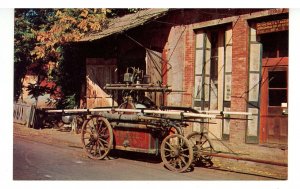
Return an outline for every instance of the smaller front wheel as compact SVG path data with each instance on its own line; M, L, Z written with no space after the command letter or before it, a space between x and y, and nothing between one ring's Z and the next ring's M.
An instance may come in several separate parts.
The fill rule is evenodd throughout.
M193 151L192 147L189 142L184 136L177 134L173 134L168 136L162 141L161 148L161 157L164 164L169 170L177 172L183 172L187 170L190 166L193 160Z
M209 154L212 154L214 150L212 143L209 137L205 133L201 132L191 132L187 137L187 138L191 143L193 148L194 154L194 162L206 166L210 166L213 164L212 160L212 156Z

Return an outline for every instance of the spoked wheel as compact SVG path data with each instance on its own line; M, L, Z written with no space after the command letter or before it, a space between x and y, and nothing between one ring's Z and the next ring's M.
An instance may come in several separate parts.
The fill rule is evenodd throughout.
M161 157L165 166L170 170L172 171L179 172L183 172L187 170L190 166L193 160L193 150L191 145L187 139L183 136L178 134L168 135L162 142L161 147Z
M93 117L90 119L85 121L82 128L81 137L82 142L85 153L91 158L94 159L104 159L112 148L113 140L113 133L112 128L108 120L102 117Z
M214 163L210 160L212 160L212 156L208 154L211 154L214 150L211 141L208 137L207 134L199 132L193 132L187 136L187 138L191 143L193 148L194 158L194 163L199 163L202 165L206 166L210 166Z

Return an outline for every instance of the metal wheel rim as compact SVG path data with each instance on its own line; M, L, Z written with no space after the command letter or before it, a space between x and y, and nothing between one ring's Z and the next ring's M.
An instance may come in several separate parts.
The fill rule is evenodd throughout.
M172 171L179 172L183 172L187 170L190 166L193 160L193 151L192 147L187 139L181 135L177 134L167 136L162 142L161 147L161 157L165 166L170 170Z
M112 128L108 120L102 117L93 117L87 120L86 120L84 124L83 125L81 135L81 139L84 151L88 156L89 157L93 159L104 159L112 148L113 140L113 135Z

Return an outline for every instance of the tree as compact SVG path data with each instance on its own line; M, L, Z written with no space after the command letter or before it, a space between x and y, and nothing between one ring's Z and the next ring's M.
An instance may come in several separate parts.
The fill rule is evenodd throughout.
M74 91L74 87L66 91L67 79L72 80L67 75L64 54L67 49L74 48L70 43L78 41L87 33L100 31L107 26L109 19L121 16L139 11L141 9L15 9L15 35L14 82L14 101L18 100L22 90L22 80L27 72L37 76L37 82L29 84L27 88L29 94L36 98L47 93L51 95L49 102L64 108L73 108L78 101L79 94ZM41 84L46 81L55 83L55 85L47 86ZM79 49L71 49L75 51Z
M35 37L34 30L38 30L40 25L46 23L45 14L46 9L42 14L42 10L37 10L15 9L15 22L14 45L15 45L14 52L14 101L18 100L19 97L22 90L22 81L28 69L28 67L34 63L30 55L31 50L34 48L36 42Z
M83 37L86 33L99 31L107 25L108 20L106 15L112 12L108 9L15 9L15 58L14 62L15 82L15 88L14 99L17 100L22 90L22 79L27 72L29 71L37 76L37 82L29 85L27 89L32 96L36 98L41 95L48 93L55 96L49 100L49 103L58 103L63 104L68 107L68 105L75 105L72 101L74 95L67 96L63 94L58 94L59 85L55 85L50 88L46 86L41 86L41 83L46 80L60 84L63 74L61 70L63 62L63 55L64 47L67 43L77 41Z

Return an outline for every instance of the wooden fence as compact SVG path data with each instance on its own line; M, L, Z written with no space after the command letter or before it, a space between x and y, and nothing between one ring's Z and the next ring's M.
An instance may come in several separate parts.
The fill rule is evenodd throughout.
M33 125L35 110L35 106L21 103L14 103L13 112L13 121L14 123L18 123L24 125L26 125L28 127L32 127Z

